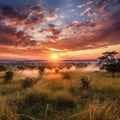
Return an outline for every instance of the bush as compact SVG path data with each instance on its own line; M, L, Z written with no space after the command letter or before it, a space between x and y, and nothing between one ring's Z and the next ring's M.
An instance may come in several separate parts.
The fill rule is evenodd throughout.
M89 80L88 76L83 76L81 79L82 85L82 89L89 89L90 87L90 78Z
M22 82L22 87L25 89L32 86L37 83L37 80L32 78L26 77Z
M12 71L7 71L4 77L4 82L7 83L12 81L14 74Z

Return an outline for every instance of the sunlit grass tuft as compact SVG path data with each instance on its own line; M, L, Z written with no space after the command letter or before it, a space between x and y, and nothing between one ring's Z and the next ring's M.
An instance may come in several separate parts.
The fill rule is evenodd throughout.
M119 120L120 118L120 109L117 104L117 101L111 101L107 100L101 103L99 100L95 100L95 99L90 103L88 104L85 110L82 115L81 119L84 120Z
M0 96L0 120L18 120L18 116L16 112L11 109L7 104L6 100Z

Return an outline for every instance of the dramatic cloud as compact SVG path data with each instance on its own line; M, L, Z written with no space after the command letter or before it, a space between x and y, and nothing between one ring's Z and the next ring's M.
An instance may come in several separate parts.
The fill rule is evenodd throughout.
M17 2L16 0L11 1L7 0L1 0L0 3L0 49L1 57L5 57L5 55L11 57L19 57L26 54L31 58L35 57L42 58L46 57L53 52L56 52L60 54L69 52L70 51L75 51L86 50L90 49L93 50L99 48L113 46L120 44L120 4L119 0L90 0L86 1L82 0L78 1L68 0L57 0L57 2L54 0L51 2L47 0L41 0L39 1L35 0L21 1Z

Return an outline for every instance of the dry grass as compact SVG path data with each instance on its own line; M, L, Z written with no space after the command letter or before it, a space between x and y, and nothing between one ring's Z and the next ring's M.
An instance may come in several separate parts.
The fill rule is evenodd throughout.
M101 104L99 100L93 100L93 102L88 104L86 108L81 117L81 120L120 120L120 108L118 108L117 101L113 101L115 102L107 100L102 103Z
M10 109L11 108L7 105L6 100L1 97L0 98L0 120L18 120L18 117L16 113L14 112L12 111L14 110Z
M45 114L45 119L48 120L119 120L120 114L120 108L119 110L120 105L119 101L115 101L115 100L120 98L120 75L114 78L110 77L109 74L102 72L88 72L84 73L77 71L75 71L70 72L65 72L53 73L55 72L49 73L45 73L42 78L38 82L38 83L31 87L25 90L22 89L21 84L21 80L24 76L20 73L18 71L14 77L14 80L9 84L4 84L2 83L2 79L1 77L0 88L0 94L4 97L0 99L1 106L0 104L1 110L0 115L3 116L7 116L9 113L11 117L14 112L8 107L7 103L15 99L16 99L17 94L19 91L20 96L18 108L18 113L22 115L21 116L32 119L36 118L39 120L43 120ZM85 75L89 76L91 80L90 85L90 89L86 90L80 90L81 84L80 78L84 75ZM15 95L12 100L9 100L9 97L13 95L14 93ZM47 108L47 112L45 113L46 106L48 103L49 107ZM94 96L99 96L99 99L95 100ZM18 118L12 119L4 119L7 120L18 120ZM8 99L7 102L2 99L5 97ZM0 76L4 76L4 73L1 73ZM65 74L67 74L67 77L64 77ZM23 120L29 120L27 119L23 118L25 119ZM32 116L31 118L29 117Z
M110 74L103 72L85 72L87 73L83 73L82 75L86 75L89 76L89 77L91 80L92 89L93 88L97 89L95 88L100 89L110 89L108 88L115 89L120 89L120 84L119 86L120 82L120 75L119 73L116 77L112 78L110 75Z

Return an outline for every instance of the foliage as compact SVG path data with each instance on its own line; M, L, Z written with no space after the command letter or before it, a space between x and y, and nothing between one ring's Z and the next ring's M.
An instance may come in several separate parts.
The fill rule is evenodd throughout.
M39 73L41 76L41 78L44 73L45 71L45 66L41 65L40 67L39 65Z
M17 66L18 70L25 70L25 67L21 65Z
M111 73L112 77L114 77L117 72L120 72L120 60L116 58L116 54L117 56L118 52L113 51L111 52L107 52L103 53L103 56L99 57L100 62L98 63L102 64L101 69L100 67L101 70L104 69L108 72Z
M12 81L14 74L12 71L7 71L4 77L4 82L7 83Z
M0 66L0 71L6 71L7 69L5 66L1 65Z
M32 78L26 77L22 82L22 87L25 89L32 86L37 83L37 80Z
M82 89L89 89L90 87L90 80L88 76L82 76L82 78L80 79L82 83Z

